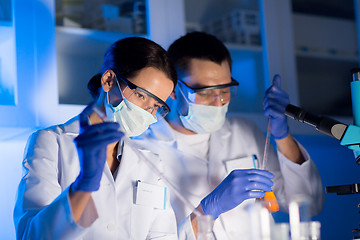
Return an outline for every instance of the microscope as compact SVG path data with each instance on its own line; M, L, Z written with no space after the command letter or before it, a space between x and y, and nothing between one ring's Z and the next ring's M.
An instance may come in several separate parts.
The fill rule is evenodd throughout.
M317 115L310 113L299 107L289 104L285 110L285 114L289 117L300 122L305 123L314 127L320 132L336 139L340 141L340 144L347 147L354 152L356 163L360 166L360 68L355 68L351 70L353 76L353 80L351 83L351 91L354 125L348 125L327 117ZM360 193L360 183L356 183L352 184L335 186L329 186L325 188L326 193L335 193L338 195L355 194ZM360 228L353 229L354 234L360 232ZM360 234L352 238L354 239L360 239ZM360 209L360 202L357 207Z

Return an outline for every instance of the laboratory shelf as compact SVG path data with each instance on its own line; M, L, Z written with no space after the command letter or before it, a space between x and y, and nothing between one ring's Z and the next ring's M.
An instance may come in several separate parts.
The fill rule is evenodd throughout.
M320 59L325 59L343 61L347 61L356 62L358 61L358 57L356 53L354 52L339 52L335 50L321 51L296 50L296 55L297 57L314 58L322 60Z
M262 53L263 49L262 50L262 46L257 46L243 45L235 43L225 43L225 46L231 51L239 51L237 50L244 51L251 51L257 53Z
M89 50L92 52L97 52L103 49L98 45L109 45L114 42L118 40L123 38L135 36L142 37L147 37L147 35L131 34L105 31L81 28L56 26L56 30L57 44L58 50L63 51L67 51L83 53L89 52Z

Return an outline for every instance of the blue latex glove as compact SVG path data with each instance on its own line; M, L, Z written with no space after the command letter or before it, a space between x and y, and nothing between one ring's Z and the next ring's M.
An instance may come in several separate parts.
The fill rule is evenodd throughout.
M106 157L107 145L114 142L120 141L124 134L118 130L119 128L119 124L115 122L106 122L89 126L88 116L92 111L92 105L88 105L80 115L80 134L74 140L78 153L80 164L80 174L70 188L73 192L78 191L83 191L90 192L97 191L99 188L104 166L106 161Z
M216 219L219 215L232 209L241 204L244 200L254 198L260 198L265 196L264 191L271 191L271 187L274 185L271 179L275 176L268 171L256 169L248 169L244 170L233 170L214 190L201 201L200 205L203 212L207 215L212 215Z
M263 105L264 103L264 114L270 118L271 129L271 133L274 138L278 140L287 137L289 133L289 128L287 122L287 118L285 114L285 110L286 106L290 103L289 97L287 93L281 89L281 78L279 75L275 75L273 79L273 83L270 88L266 90Z

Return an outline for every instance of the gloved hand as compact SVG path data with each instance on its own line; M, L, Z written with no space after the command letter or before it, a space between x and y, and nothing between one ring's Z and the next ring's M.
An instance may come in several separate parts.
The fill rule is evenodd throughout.
M200 205L203 212L207 215L212 215L216 219L219 215L232 209L241 204L244 200L252 198L260 198L265 196L264 191L271 191L271 187L274 185L271 179L275 176L268 171L256 169L248 169L244 170L233 170L214 190L201 201Z
M285 110L286 106L290 103L289 97L287 93L281 89L281 78L279 75L275 75L273 79L273 83L271 87L266 90L263 104L264 106L264 114L270 118L271 129L271 133L275 139L279 140L284 138L288 136L289 132L289 128L287 122L287 118L285 114Z
M115 122L106 122L89 126L88 116L92 111L92 106L91 104L84 109L84 110L80 115L80 134L74 140L78 153L80 164L80 174L72 185L71 187L71 191L83 191L90 192L97 191L99 188L104 166L106 161L106 157L107 145L114 142L120 141L124 134L118 130L119 128L119 124Z

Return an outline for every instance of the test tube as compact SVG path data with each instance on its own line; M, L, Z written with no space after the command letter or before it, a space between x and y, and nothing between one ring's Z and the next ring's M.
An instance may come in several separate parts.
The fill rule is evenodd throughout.
M265 202L261 202L257 201L254 205L248 205L247 210L249 215L250 223L250 239L253 240L261 239L262 240L271 240L271 233L273 225L273 220L272 220L270 212L265 205Z
M305 196L299 195L292 200L289 205L289 216L290 224L291 240L320 240L320 223L318 222L311 221L309 213L311 206L312 202L309 198Z
M269 191L271 192L265 192L265 197L264 195L263 199L266 205L266 208L271 212L275 212L279 211L279 205L274 193L272 192L274 191Z
M275 223L272 229L272 240L289 240L290 238L290 231L289 224L287 223Z

